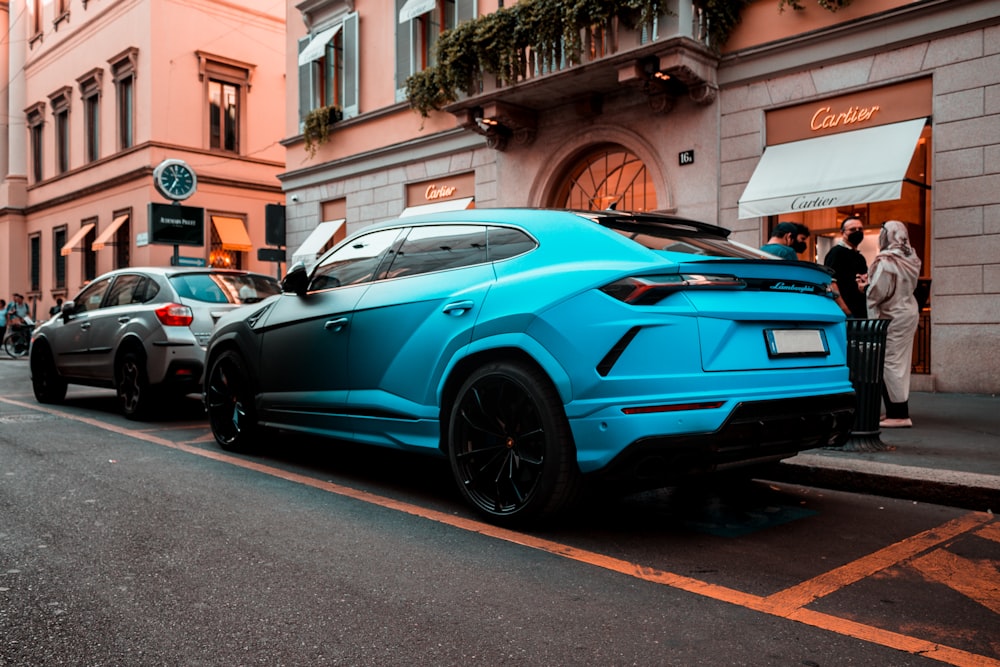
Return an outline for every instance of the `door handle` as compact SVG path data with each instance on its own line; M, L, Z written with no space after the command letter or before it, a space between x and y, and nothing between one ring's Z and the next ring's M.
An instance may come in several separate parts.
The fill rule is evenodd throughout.
M443 308L443 312L448 315L454 316L456 317L464 314L473 308L474 302L470 300L462 300L464 301L453 302L448 304Z
M88 330L92 326L90 322L86 322L81 324L80 328L83 330Z
M132 319L128 316L120 316L117 321L121 324L125 324Z
M341 317L326 321L324 328L331 331L338 332L342 330L346 326L348 322L348 317Z

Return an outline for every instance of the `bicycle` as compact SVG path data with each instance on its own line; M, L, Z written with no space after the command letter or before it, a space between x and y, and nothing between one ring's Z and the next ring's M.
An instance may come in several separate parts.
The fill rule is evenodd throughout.
M31 335L35 325L26 323L9 325L3 341L3 346L8 355L13 358L17 358L25 356L28 352L30 347Z

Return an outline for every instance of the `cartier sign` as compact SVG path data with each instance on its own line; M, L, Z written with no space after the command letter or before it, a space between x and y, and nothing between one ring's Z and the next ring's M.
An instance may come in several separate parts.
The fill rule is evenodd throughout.
M427 180L406 185L406 206L415 206L475 196L475 174L471 172L445 175L432 180Z
M766 144L770 146L830 134L889 124L933 115L931 78L923 78L783 108L766 111Z

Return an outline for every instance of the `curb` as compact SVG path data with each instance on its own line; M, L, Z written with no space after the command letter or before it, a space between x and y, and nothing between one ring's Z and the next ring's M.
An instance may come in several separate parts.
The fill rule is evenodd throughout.
M766 479L773 481L872 495L879 495L918 502L938 504L991 513L1000 511L1000 477L989 475L924 468L811 454L801 454L783 461L769 470Z

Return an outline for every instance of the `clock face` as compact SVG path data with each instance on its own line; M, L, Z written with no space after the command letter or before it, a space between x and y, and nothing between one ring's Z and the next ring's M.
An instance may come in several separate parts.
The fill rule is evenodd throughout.
M196 191L197 181L194 171L182 160L174 159L168 159L157 166L153 173L154 183L160 193L170 200L179 201L189 198Z

